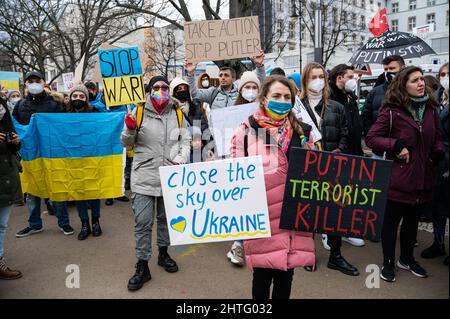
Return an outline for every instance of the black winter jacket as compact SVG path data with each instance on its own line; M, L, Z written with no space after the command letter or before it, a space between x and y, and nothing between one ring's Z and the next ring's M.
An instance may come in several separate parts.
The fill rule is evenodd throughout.
M16 145L9 143L4 142L0 142L0 208L13 205L22 201L22 193L19 172L19 163L15 155L20 148L20 144ZM10 114L6 105L6 101L0 98L0 108L5 108L6 112L0 122L0 133L6 133L15 132L15 131Z
M330 100L322 115L323 107L323 100L315 107L316 112L322 117L321 123L316 123L316 118L306 97L302 101L311 118L320 129L322 136L322 140L323 150L328 151L336 151L346 153L348 148L348 130L346 117L343 105L335 101Z
M13 111L13 116L19 123L24 125L28 125L31 119L31 116L36 113L59 113L64 112L63 106L57 102L50 96L44 91L41 95L33 95L29 94L23 99L16 103L15 107Z
M371 127L377 119L380 107L383 103L388 86L388 81L383 84L375 87L369 93L365 101L365 104L362 110L361 116L363 123L363 129L364 135L367 135Z
M331 94L331 99L338 102L344 106L346 117L348 129L348 144L347 153L353 155L364 156L361 143L362 137L362 121L361 117L359 113L358 105L356 96L352 93L347 93L340 89L334 84L330 82Z

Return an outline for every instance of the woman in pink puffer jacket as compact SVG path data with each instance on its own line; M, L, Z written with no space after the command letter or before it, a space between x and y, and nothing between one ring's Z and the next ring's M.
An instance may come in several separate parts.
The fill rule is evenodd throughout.
M287 299L290 295L294 267L315 265L314 242L311 233L305 233L279 229L284 192L288 169L288 153L290 146L308 147L306 136L309 136L310 126L299 122L291 110L295 100L294 88L285 77L274 76L269 78L264 82L260 95L260 109L237 129L232 140L231 157L238 157L262 155L272 237L268 238L246 240L244 244L247 265L253 272L253 282L252 293L254 299L268 299L270 295L270 287L273 281L272 299L282 298Z

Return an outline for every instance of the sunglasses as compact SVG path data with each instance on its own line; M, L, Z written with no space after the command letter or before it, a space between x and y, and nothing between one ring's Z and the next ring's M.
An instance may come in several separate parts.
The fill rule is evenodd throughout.
M160 90L160 89L164 91L168 91L169 90L169 86L154 86L153 85L152 90L156 91Z

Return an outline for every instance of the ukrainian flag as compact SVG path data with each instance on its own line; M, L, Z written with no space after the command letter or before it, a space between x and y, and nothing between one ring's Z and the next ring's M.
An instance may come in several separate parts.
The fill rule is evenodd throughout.
M56 113L52 114L37 113L33 115L29 125L21 125L15 122L16 129L21 139L22 145L21 151L23 171L21 175L22 187L24 192L43 198L49 198L54 201L62 201L83 200L119 197L123 195L123 184L124 150L120 140L120 135L123 127L124 113L95 113L73 114Z
M19 90L19 74L18 72L14 72L0 71L0 86L9 91L12 90Z

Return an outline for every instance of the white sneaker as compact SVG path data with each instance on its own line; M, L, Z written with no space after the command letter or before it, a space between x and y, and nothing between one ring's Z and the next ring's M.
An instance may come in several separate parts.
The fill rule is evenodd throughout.
M329 251L330 249L331 251L331 249L327 242L328 238L326 234L325 236L323 233L322 238L322 243L324 248Z
M365 246L365 242L363 239L348 237L350 238L345 237L342 237L342 240L354 246L359 247Z
M230 250L227 254L228 259L234 264L238 266L243 266L245 263L245 253L243 247L240 245L235 245L233 244Z

